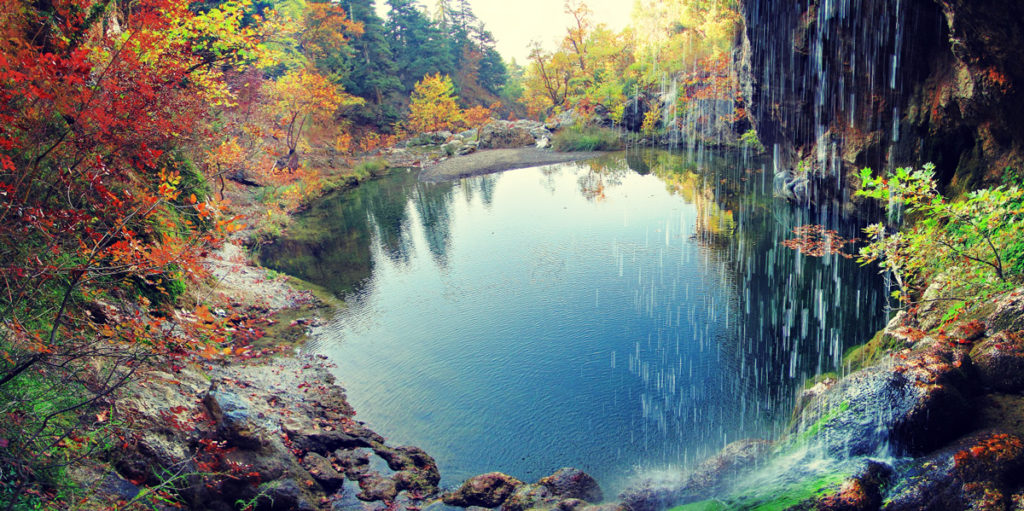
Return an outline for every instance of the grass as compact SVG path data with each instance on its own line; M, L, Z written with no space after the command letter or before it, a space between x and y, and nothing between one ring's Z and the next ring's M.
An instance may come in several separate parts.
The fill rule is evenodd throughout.
M556 151L565 152L590 151L609 151L622 149L623 145L619 132L613 129L590 126L584 127L573 127L562 130L555 134L551 144Z
M384 174L388 168L388 162L383 159L373 159L371 160L366 160L359 163L352 169L352 173L358 180L364 180L374 176L378 176Z

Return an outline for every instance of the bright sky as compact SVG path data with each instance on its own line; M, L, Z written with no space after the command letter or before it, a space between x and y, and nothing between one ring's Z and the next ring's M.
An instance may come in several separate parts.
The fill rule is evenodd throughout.
M531 40L538 40L546 49L554 49L565 34L566 29L572 22L572 17L564 13L564 0L469 0L475 14L493 34L496 40L496 47L505 59L513 58L521 65L525 63L529 54L528 47ZM586 3L593 12L595 24L603 23L617 31L622 29L629 23L633 5L632 0L586 0ZM419 0L431 12L435 11L436 0ZM377 0L378 10L386 14L387 8L384 0Z

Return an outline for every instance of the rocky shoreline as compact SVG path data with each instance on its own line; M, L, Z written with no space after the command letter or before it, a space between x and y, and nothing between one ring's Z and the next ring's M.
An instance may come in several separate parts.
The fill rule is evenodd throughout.
M728 445L721 453L670 480L645 480L608 500L591 476L568 467L531 484L500 473L482 474L453 489L439 488L440 472L432 457L417 447L392 445L358 420L324 358L256 351L234 359L164 368L133 385L119 404L119 415L129 418L119 434L120 454L107 460L117 473L94 466L78 467L75 478L91 482L111 505L141 500L163 490L191 509L328 510L362 511L443 509L454 507L526 510L644 511L748 508L865 510L944 509L1024 509L1024 298L1024 288L962 313L956 322L942 324L943 309L935 303L912 316L902 313L868 343L846 354L844 378L826 378L800 395L789 432L776 440L750 439ZM228 245L210 258L209 266L217 285L210 294L224 306L268 325L286 323L296 342L334 306L251 263L238 245ZM741 484L776 472L801 481L776 478L754 490ZM477 159L467 156L451 159L471 171L498 171L497 167L475 166ZM835 466L822 473L792 468L819 465L824 458ZM512 149L477 153L519 154L543 149Z
M1024 287L962 312L959 319L945 323L942 301L931 301L914 315L902 311L869 342L848 352L844 360L848 374L841 378L826 378L799 396L788 433L773 441L753 440L737 441L674 482L648 481L620 496L630 511L655 511L674 506L679 510L716 509L917 510L974 509L1024 510L1024 376ZM760 486L743 485L743 481L760 481ZM825 461L825 471L813 469ZM928 298L936 299L934 286Z
M266 347L240 356L152 369L128 388L116 407L127 421L116 428L119 445L104 463L81 464L71 472L79 483L98 489L93 500L110 508L145 502L174 502L189 509L226 510L420 510L426 507L501 505L510 511L521 511L542 504L572 509L601 501L601 491L592 477L568 467L532 485L498 473L475 477L453 492L439 489L440 474L434 459L418 447L393 445L357 419L326 358ZM207 261L216 284L209 297L243 317L259 317L267 326L292 317L286 327L298 341L337 304L326 304L311 292L295 287L287 276L275 276L250 262L239 245L227 244Z

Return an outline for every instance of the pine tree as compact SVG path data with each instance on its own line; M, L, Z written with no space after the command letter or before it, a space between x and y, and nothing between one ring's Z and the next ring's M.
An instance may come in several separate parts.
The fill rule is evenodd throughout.
M407 91L411 91L415 83L427 75L433 73L452 74L455 69L454 60L444 34L417 6L415 0L387 0L391 9L386 26L387 38L393 52L399 79Z
M388 127L398 119L398 112L394 106L405 93L404 88L399 78L393 55L386 36L384 21L376 14L374 0L343 0L342 5L351 20L363 24L363 34L350 41L351 51L345 62L348 72L341 83L347 91L370 102L361 110L357 112L356 121L369 122L381 127Z

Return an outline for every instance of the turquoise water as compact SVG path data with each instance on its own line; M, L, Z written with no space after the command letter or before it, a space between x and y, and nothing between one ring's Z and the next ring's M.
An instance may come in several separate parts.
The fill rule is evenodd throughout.
M418 445L437 458L445 485L495 469L531 482L563 466L575 466L597 477L610 494L637 474L690 464L735 439L772 436L787 421L795 394L809 376L835 369L843 350L866 340L882 325L884 296L875 271L838 256L813 260L779 245L798 224L823 223L852 235L856 231L827 210L808 211L770 198L771 179L760 162L735 156L692 161L683 155L652 152L607 157L598 161L518 170L443 184L419 183L414 172L402 172L323 199L299 220L294 236L264 250L264 264L330 287L349 304L305 349L330 356L360 418L394 443Z

